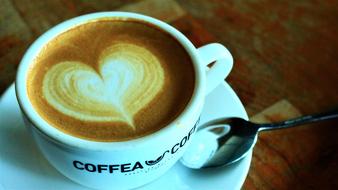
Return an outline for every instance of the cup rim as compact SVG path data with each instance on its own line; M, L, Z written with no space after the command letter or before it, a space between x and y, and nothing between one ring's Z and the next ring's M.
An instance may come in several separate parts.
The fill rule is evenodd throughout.
M114 11L112 12L99 12L82 15L65 21L53 27L36 39L27 50L20 62L17 72L15 84L15 89L18 102L22 112L33 126L37 130L53 141L59 144L75 148L86 149L101 151L103 150L122 149L138 146L150 141L150 139L161 139L161 137L167 133L172 134L171 132L176 129L175 125L188 121L197 110L201 110L201 105L204 101L205 75L205 70L200 62L201 60L194 45L180 32L175 28L164 22L154 18L136 13ZM67 134L52 126L39 115L35 110L29 99L26 86L28 69L35 57L49 41L63 32L82 24L92 21L105 18L134 19L154 25L174 37L184 48L189 55L193 64L195 75L195 84L193 93L187 105L178 117L177 117L166 126L150 134L137 138L124 141L102 142L89 140ZM193 127L191 126L183 126L186 127Z

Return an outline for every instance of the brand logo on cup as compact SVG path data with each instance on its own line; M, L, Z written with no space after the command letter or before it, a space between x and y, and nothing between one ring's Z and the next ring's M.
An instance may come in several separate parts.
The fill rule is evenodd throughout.
M133 172L137 170L142 170L147 168L148 167L152 167L159 164L163 159L166 155L173 155L178 152L178 150L184 146L190 139L190 136L194 133L196 129L196 125L198 124L199 120L198 120L194 126L189 132L188 134L181 139L181 141L173 145L170 149L163 152L160 156L153 160L147 160L143 162L141 161L137 161L133 163L115 164L107 165L109 164L99 164L87 163L76 160L73 161L73 165L77 170L81 170L86 172L105 173L113 173L120 172L122 173Z

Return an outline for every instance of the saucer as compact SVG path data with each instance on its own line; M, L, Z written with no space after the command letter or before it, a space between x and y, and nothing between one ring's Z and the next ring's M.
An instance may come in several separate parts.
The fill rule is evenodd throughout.
M0 190L32 189L79 190L88 190L88 188L78 185L62 175L54 169L42 155L37 148L30 135L26 130L22 119L16 98L14 84L12 84L6 92L2 96L0 100L0 183ZM160 189L167 190L200 190L211 189L215 190L230 189L240 189L243 184L248 172L250 165L252 153L249 153L244 159L230 166L215 169L199 170L193 170L185 167L179 162L174 165L171 169L158 179L138 189L143 190L156 190ZM227 83L222 83L206 97L205 105L200 119L200 123L220 117L230 117L234 116L248 119L247 115L243 106L238 97Z

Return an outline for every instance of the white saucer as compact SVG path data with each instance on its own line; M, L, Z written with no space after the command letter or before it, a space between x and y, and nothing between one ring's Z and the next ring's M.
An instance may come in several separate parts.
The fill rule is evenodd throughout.
M14 85L12 85L3 95L0 100L0 190L38 189L53 190L83 190L88 189L71 181L56 171L44 158L40 153L24 126L20 113L15 94ZM214 190L231 189L240 189L247 175L249 168L252 154L250 153L244 159L237 163L230 166L217 169L201 170L193 170L186 168L180 163L178 163L164 175L155 181L140 188L142 190L203 190L210 189ZM212 93L207 96L205 106L202 114L200 124L218 117L233 116L247 118L247 115L241 102L229 85L225 83L218 86Z

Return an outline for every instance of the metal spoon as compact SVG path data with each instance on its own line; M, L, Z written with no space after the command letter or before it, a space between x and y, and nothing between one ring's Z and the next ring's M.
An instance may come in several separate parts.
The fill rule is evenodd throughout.
M291 127L308 123L331 119L338 117L338 110L334 110L328 112L305 116L277 123L265 124L258 124L239 118L222 118L208 122L200 126L188 149L182 157L181 162L186 166L193 169L209 168L214 167L219 167L228 165L238 161L245 157L245 156L253 147L257 139L258 132L262 131L278 129Z

